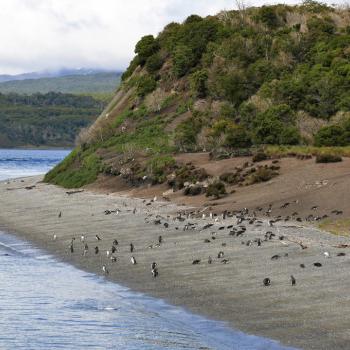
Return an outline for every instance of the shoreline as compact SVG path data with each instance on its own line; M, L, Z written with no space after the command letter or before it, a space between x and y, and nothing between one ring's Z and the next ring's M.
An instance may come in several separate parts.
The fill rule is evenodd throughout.
M60 259L86 271L102 274L101 265L106 264L109 270L108 279L132 289L164 300L174 305L184 307L194 313L225 322L236 330L280 341L283 345L309 349L346 349L350 339L350 334L347 326L350 321L347 291L349 286L347 269L350 263L350 256L346 250L333 247L347 241L345 237L331 235L310 227L298 228L291 224L268 228L265 222L260 226L246 224L247 230L242 237L230 237L228 226L236 223L236 218L220 220L209 229L182 230L185 224L191 222L199 228L214 221L209 219L192 219L181 222L172 220L168 215L184 208L172 204L146 201L139 199L94 193L86 191L68 196L65 190L52 185L37 183L42 177L32 177L0 183L0 227L11 233L23 238L48 251ZM241 244L262 236L269 230L288 237L282 243L277 239L264 243L259 247L255 244L249 246ZM117 262L111 262L106 255L114 239L118 240ZM154 280L149 267L154 260L159 266L159 277ZM79 241L82 234L86 235L89 248L87 256L83 257L83 244ZM152 213L162 215L161 225L154 225ZM76 237L73 254L68 250L72 236ZM104 210L121 209L119 214L105 215ZM265 277L271 277L271 286L265 288L262 283ZM218 251L224 251L227 264L217 257ZM297 279L297 285L292 287L289 280L292 273ZM297 242L302 240L309 248L302 250ZM138 264L133 266L130 262L131 255L135 256ZM327 260L323 255L328 250L333 258ZM132 242L136 252L130 253L128 245ZM312 266L315 261L321 262L323 266L319 268ZM191 265L194 259L201 259L200 265ZM157 244L159 235L164 238L159 248ZM94 246L99 246L100 254L94 254ZM272 262L271 257L277 254L282 257ZM337 257L337 252L345 252L347 256ZM213 263L207 264L208 255L212 257ZM102 241L96 241L95 233L101 237ZM168 228L163 226L164 221L170 223ZM30 190L24 188L33 185L37 186ZM57 239L53 241L53 234L57 234ZM301 263L306 265L305 269L300 268ZM136 206L136 214L131 213ZM57 216L61 210L62 218Z

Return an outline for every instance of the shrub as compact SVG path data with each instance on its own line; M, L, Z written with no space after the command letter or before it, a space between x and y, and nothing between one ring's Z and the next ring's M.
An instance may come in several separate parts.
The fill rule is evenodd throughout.
M252 143L251 138L246 129L241 126L235 126L237 127L230 128L227 130L226 135L225 145L229 147L238 148L243 148L250 147Z
M158 53L156 53L154 54L148 58L145 66L147 70L150 74L152 74L158 71L163 65L164 61L160 54Z
M237 173L233 173L227 172L229 173L225 173L221 175L220 175L219 179L222 181L227 183L231 185L236 184L239 182L239 177Z
M287 127L283 128L282 132L281 132L279 140L280 144L287 145L295 145L299 144L300 140L300 134L299 130L295 127L291 126L292 127Z
M195 97L202 98L206 97L207 93L207 83L208 75L207 70L203 69L195 72L191 75L190 79L191 85L191 89Z
M138 54L139 60L139 64L144 65L149 57L151 56L158 51L160 47L158 41L152 36L154 35L147 35L143 37L142 37L140 41L136 44L135 51L136 54Z
M342 161L342 157L338 155L332 154L320 154L316 156L316 163L331 163L340 162Z
M252 159L253 162L260 162L268 159L268 156L263 152L259 152L255 154Z
M184 189L183 194L187 196L193 196L200 195L203 191L203 186L199 185L195 185L193 186L189 186Z
M194 56L192 50L188 46L184 45L180 45L176 47L173 58L173 71L176 77L180 78L180 77L184 76L193 65L194 63Z
M248 180L248 184L253 184L257 183L266 182L270 180L274 177L278 175L279 174L275 171L267 167L259 167L255 172L251 174Z
M157 84L156 81L153 76L148 75L144 75L140 77L137 82L137 94L139 97L143 97L148 94L155 90Z
M322 146L344 146L348 144L349 144L350 140L348 133L345 129L340 126L335 125L331 125L331 126L324 127L319 130L314 137L315 145L319 147Z
M167 155L164 155L160 156L156 156L147 162L146 168L148 173L156 183L163 183L166 179L166 174L171 170L172 170L176 163L173 157Z
M207 187L206 194L206 196L209 197L213 196L214 197L217 199L219 199L219 198L227 193L226 190L224 183L220 182L216 182L211 184Z

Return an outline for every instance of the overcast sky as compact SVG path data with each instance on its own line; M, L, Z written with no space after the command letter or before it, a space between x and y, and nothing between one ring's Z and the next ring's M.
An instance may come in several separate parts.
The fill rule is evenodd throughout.
M234 0L0 0L0 74L13 74L36 71L58 69L63 67L72 68L104 68L118 70L125 68L132 57L135 44L143 35L150 34L156 35L166 24L172 21L182 22L187 16L194 13L202 15L214 14L223 9L234 9ZM279 1L247 0L248 5L260 5L266 3L273 3ZM296 3L300 1L289 0L283 2ZM346 2L350 0L339 0L339 2ZM328 3L338 2L334 0Z

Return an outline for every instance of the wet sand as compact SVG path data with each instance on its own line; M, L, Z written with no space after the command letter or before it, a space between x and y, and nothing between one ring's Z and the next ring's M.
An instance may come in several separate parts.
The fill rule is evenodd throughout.
M32 242L63 260L88 271L102 274L102 264L106 265L109 271L108 278L133 289L168 301L173 304L186 307L191 311L219 320L227 321L230 326L245 332L278 340L283 344L305 349L349 349L350 339L350 248L336 248L340 244L347 244L350 239L329 234L310 227L282 221L269 228L266 219L262 224L243 222L247 229L240 237L229 235L229 224L236 226L236 218L219 219L217 223L212 219L187 219L181 222L173 219L177 211L186 209L170 203L155 202L148 205L149 201L118 196L93 193L88 191L67 195L65 190L55 186L39 183L40 176L0 183L0 227ZM118 240L117 262L112 262L106 255L114 239ZM276 236L258 246L254 239L263 239L266 231L272 231ZM159 277L154 279L151 274L152 261L158 262ZM87 255L83 256L84 245L79 240L84 233L89 249ZM73 254L68 250L72 237L75 237ZM265 277L271 278L271 285L266 287L262 284ZM193 223L196 229L182 230L187 223ZM160 225L153 224L157 214L162 216ZM105 214L105 210L112 210L120 208L120 213ZM290 274L296 278L296 286L291 285ZM132 241L136 250L130 254L129 245ZM132 266L130 259L133 254L138 263ZM163 236L163 242L157 247L159 234ZM202 230L203 226L213 222L213 227ZM220 259L216 256L221 250L225 256ZM197 266L191 263L196 259L202 260ZM303 250L299 244L300 240L308 248ZM279 255L278 260L270 260L273 255ZM94 253L95 246L99 247L99 255ZM213 260L212 264L206 263L210 255ZM314 266L314 262L321 262L321 267ZM169 228L164 227L163 222L169 222ZM329 252L330 258L324 257L324 252ZM101 241L96 241L95 234L101 237ZM33 189L24 188L35 184ZM229 259L225 265L222 259ZM336 256L343 252L346 256ZM283 234L284 240L278 239ZM254 241L250 246L247 241ZM136 207L136 215L132 212ZM53 239L55 233L58 239Z

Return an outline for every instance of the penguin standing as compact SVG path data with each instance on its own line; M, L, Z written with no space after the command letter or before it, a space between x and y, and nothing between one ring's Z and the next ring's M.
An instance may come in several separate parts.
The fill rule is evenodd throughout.
M62 216L62 212L60 211L58 215L58 218L61 218Z
M97 255L99 253L99 249L97 245L95 248L95 254Z
M103 265L102 267L102 271L103 271L105 275L109 274L109 272L106 266L107 265Z
M296 284L296 280L294 276L292 275L289 277L291 278L291 282L292 286L295 286Z
M135 265L137 264L136 260L132 255L131 259L130 259L132 264Z
M132 253L134 251L134 247L133 243L130 243L130 252Z
M158 238L159 245L160 244L161 244L163 240L161 234Z
M102 239L99 237L100 236L96 234L95 237L97 241L100 241Z
M86 242L84 246L83 256L86 256L88 252L88 246Z

